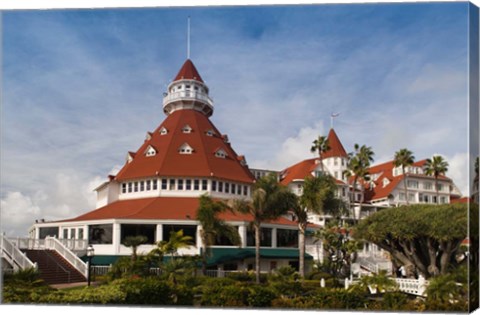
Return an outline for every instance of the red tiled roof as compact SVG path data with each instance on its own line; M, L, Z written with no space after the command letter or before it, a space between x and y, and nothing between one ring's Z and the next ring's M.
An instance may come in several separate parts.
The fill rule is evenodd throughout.
M174 79L174 81L185 79L191 80L195 80L199 81L203 83L203 81L201 77L193 63L190 59L187 59Z
M329 130L328 138L328 142L330 149L324 153L322 154L322 158L337 157L348 157L348 155L345 150L336 133L333 128Z
M149 198L126 200L120 200L69 220L57 221L59 222L89 221L94 220L117 219L146 220L188 220L195 221L197 210L199 206L199 198L177 197L156 197ZM220 215L220 218L226 221L237 221L252 222L252 216L248 214L233 213L228 211ZM281 217L276 220L265 222L266 223L285 225L297 225L297 222Z
M254 178L246 166L242 166L230 144L224 142L219 132L206 116L195 110L184 109L173 112L164 121L152 134L150 139L145 141L137 151L132 161L126 163L115 178L119 181L156 176L189 177L212 177L253 184ZM190 154L179 154L178 149L186 143L195 150ZM146 156L144 152L148 146L154 147L158 152L152 156ZM216 157L214 153L219 147L228 154L225 158ZM182 128L188 124L193 130L189 133L182 132ZM159 134L163 126L170 132L163 135ZM206 135L207 130L214 130L216 135L210 136Z
M472 198L466 197L458 198L460 197L451 197L450 199L450 203L469 203L473 202Z
M310 173L317 167L318 163L318 158L314 158L312 159L308 159L300 162L282 171L283 177L280 182L283 185L287 185L295 180L303 180L307 177L311 177L314 176ZM338 185L346 185L346 183L340 180L336 179L335 180Z
M365 201L378 200L378 199L387 198L403 179L405 175L393 176L393 170L394 166L393 160L370 167L368 172L372 175L382 173L374 182L376 186L375 188L371 189L367 186L365 192ZM422 174L418 174L406 173L409 178L413 177L422 178L433 178L427 175ZM426 162L426 159L424 159L414 163L413 166L419 167L423 167ZM439 175L438 179L447 181L451 181L451 179L443 175ZM383 182L385 178L389 180L389 184L384 186Z

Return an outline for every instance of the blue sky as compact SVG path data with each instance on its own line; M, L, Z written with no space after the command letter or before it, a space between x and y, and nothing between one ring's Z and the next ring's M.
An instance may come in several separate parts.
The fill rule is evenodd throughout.
M282 169L313 155L308 151L312 141L320 134L326 135L330 127L330 113L341 113L335 121L335 129L348 152L355 143L370 145L375 152L376 163L391 160L395 151L407 146L419 160L440 153L450 162L450 175L466 194L467 148L468 3L400 3L396 4L340 4L220 7L3 11L3 69L1 194L2 228L9 235L24 235L35 218L57 219L75 216L95 207L95 194L93 189L123 165L127 151L137 151L147 132L155 129L165 118L161 108L163 92L186 59L186 37L187 17L191 16L191 57L209 88L215 103L215 112L211 119L221 132L227 133L237 153L245 154L250 167Z

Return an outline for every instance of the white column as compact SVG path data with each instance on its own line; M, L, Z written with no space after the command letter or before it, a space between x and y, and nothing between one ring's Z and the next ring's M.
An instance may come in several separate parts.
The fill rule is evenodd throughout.
M243 248L247 246L247 229L245 225L240 225L239 228L239 232L241 243L240 247L241 246Z
M163 225L161 224L157 224L156 229L156 237L155 241L158 242L163 240Z
M197 225L197 229L196 238L197 238L196 242L196 246L199 252L200 252L200 250L203 246L203 244L201 236L201 232L202 228L201 225Z
M120 224L118 223L113 223L112 234L112 244L114 249L114 253L116 254L120 254L120 243L121 241L120 236L121 238L121 233Z
M277 246L277 228L272 228L272 248L276 248Z

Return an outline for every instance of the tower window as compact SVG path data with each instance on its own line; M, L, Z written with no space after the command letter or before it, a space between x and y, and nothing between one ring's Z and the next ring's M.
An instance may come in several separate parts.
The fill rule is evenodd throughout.
M167 190L167 179L162 179L161 182L161 189L163 190Z
M140 183L140 191L144 191L145 189L145 183L146 182L142 181Z
M216 191L217 189L217 181L213 180L212 183L212 191Z
M128 192L131 193L132 191L132 183L130 183L132 182L128 183Z
M183 190L183 179L178 179L178 190Z
M122 183L122 193L126 193L127 191L127 184L126 183Z
M134 192L138 192L138 182L135 182L134 185Z
M147 157L156 155L157 151L153 146L149 145L146 150L145 153L145 154Z
M157 179L153 179L155 180L152 180L153 186L152 188L153 190L157 190L158 186L157 188Z
M207 190L207 180L202 180L202 190Z
M223 182L219 181L218 186L218 190L219 192L223 192Z
M163 126L160 130L160 134L162 135L166 135L168 132L168 130L164 127Z
M191 190L192 188L191 181L190 179L186 179L186 190Z
M146 190L149 191L151 190L151 180L147 180L146 183Z
M215 152L215 156L219 158L226 158L227 154L226 153L223 149L219 149Z
M188 124L186 125L182 128L182 132L185 133L191 133L192 131L192 129Z
M194 190L199 190L200 186L199 188L200 182L198 179L195 179L194 182Z
M175 190L175 179L170 179L170 190Z
M193 148L186 143L184 143L178 150L179 153L182 154L192 154L194 150L193 149Z

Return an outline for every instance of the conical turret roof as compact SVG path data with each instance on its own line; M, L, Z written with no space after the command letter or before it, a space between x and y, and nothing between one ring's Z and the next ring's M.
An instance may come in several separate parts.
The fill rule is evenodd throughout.
M348 157L348 155L333 128L329 131L328 137L328 141L330 149L324 153L322 154L322 158L339 157Z
M174 81L185 79L188 80L195 80L199 81L203 83L203 81L195 66L191 60L187 59L174 79Z

